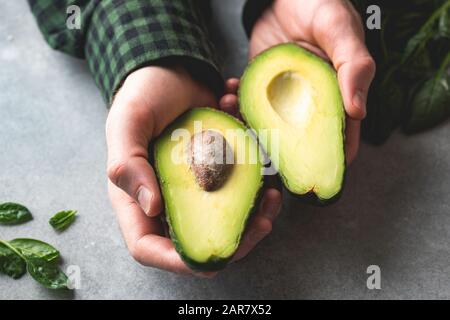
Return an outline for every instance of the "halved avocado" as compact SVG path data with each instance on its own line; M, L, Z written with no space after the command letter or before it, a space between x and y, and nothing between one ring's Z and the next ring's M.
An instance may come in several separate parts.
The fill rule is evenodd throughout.
M178 252L186 263L194 270L211 271L222 269L232 257L238 246L248 218L256 204L263 181L259 146L248 130L240 121L225 113L211 108L195 108L184 114L165 130L155 143L154 150L155 166L164 200L166 217L169 225L171 237ZM196 163L196 158L200 163L203 155L209 156L211 152L221 150L217 146L218 137L223 137L224 152L228 157L225 168L221 165ZM198 149L196 143L201 143L204 149ZM198 156L198 150L204 151Z
M345 118L343 103L335 71L329 64L317 56L294 44L283 44L271 48L258 55L247 68L241 80L239 95L241 113L248 124L257 132L262 129L268 130L270 135L278 138L279 144L269 143L267 139L261 142L279 173L286 188L294 194L311 199L317 204L328 204L337 199L343 186L345 167L344 136Z

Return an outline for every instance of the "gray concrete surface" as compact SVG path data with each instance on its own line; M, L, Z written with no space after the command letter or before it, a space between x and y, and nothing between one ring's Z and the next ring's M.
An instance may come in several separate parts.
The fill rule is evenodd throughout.
M134 262L127 252L107 197L106 185L104 124L107 111L84 63L51 50L43 41L24 1L0 1L0 201L16 201L27 205L34 212L35 220L24 225L12 227L0 226L0 238L35 237L52 243L62 251L65 265L79 265L82 273L82 288L71 294L49 291L39 286L28 276L16 281L0 275L0 299L52 299L59 298L94 299L135 299L298 298L364 299L397 298L450 298L450 123L421 135L408 137L396 133L385 146L379 148L363 145L359 158L349 170L346 187L342 200L332 207L314 208L301 204L286 195L282 213L274 226L272 234L246 259L230 267L211 280L184 277L141 266ZM240 24L239 9L240 0L226 2L215 0L216 37L226 65L226 74L238 76L245 65L246 41ZM56 211L69 208L79 209L79 220L67 232L57 235L47 224L48 217ZM381 266L382 290L367 290L366 285L366 268L373 264Z

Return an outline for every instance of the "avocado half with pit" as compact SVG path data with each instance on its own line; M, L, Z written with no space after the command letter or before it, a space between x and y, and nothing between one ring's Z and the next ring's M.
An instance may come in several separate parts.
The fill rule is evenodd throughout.
M155 143L154 148L155 166L165 205L165 212L169 227L171 237L180 256L192 269L202 271L214 271L224 268L237 249L248 218L257 203L263 182L262 173L263 166L259 146L249 130L237 119L223 112L209 108L197 108L189 111L180 117L162 133Z
M317 205L329 204L338 198L343 186L345 171L344 135L345 115L342 99L335 71L326 61L294 44L283 44L271 48L258 55L247 68L241 80L239 92L240 110L245 120L255 131L268 130L272 140L268 139L260 140L279 173L286 188L292 193L307 198Z

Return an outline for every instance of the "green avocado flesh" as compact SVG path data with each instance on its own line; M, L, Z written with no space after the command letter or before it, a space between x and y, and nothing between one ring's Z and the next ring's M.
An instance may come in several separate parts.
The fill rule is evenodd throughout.
M172 239L178 252L186 263L194 270L213 271L223 268L235 252L238 246L248 218L256 202L262 183L262 168L259 146L246 127L239 121L226 113L210 108L197 108L189 111L176 120L171 126L167 128L157 140L154 149L155 165L165 205L165 212L170 229ZM210 130L220 133L232 151L231 156L232 166L223 182L218 188L212 191L205 191L198 183L189 161L189 151L192 137L205 130Z
M299 195L314 194L320 203L326 203L339 195L342 187L345 171L344 135L345 115L342 99L334 69L322 59L294 44L281 44L262 53L253 60L242 77L239 92L239 100L242 115L248 124L257 132L262 129L269 130L271 137L278 136L278 144L260 141L278 170L286 188L293 193Z

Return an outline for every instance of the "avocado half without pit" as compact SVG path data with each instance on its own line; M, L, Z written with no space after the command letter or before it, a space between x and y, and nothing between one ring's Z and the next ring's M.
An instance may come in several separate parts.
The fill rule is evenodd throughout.
M283 44L271 48L257 56L247 68L241 80L239 92L240 109L244 119L255 131L268 130L270 135L278 139L278 143L260 141L278 171L286 188L292 193L312 200L317 204L329 204L340 195L344 180L345 168L344 136L345 114L336 74L333 68L326 61L294 44Z
M192 269L202 271L214 271L224 268L237 249L248 218L257 202L262 183L262 168L260 150L256 141L240 121L225 113L211 108L197 108L189 111L180 117L162 133L155 143L154 148L155 165L165 205L165 212L172 240L180 256Z

